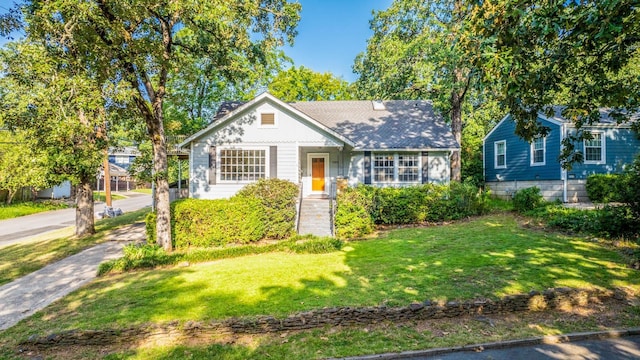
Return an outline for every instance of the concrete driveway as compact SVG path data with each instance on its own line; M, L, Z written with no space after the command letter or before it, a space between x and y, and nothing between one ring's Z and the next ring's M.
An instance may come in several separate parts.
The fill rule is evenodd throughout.
M64 228L75 225L75 208L51 211L5 220L0 220L0 247L6 246L27 241L35 236L43 234L47 232ZM125 212L134 211L151 205L151 195L131 192L125 194L129 198L120 200L113 201L113 206L120 208ZM105 204L101 202L95 202L95 212L103 211Z

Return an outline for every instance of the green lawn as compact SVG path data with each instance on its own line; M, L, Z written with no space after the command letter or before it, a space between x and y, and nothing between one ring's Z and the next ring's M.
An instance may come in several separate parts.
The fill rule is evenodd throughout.
M42 236L27 243L12 245L0 248L0 286L41 268L51 263L77 253L86 248L104 241L104 236L111 230L123 225L143 220L150 209L143 209L134 212L130 212L118 217L100 220L96 221L96 235L80 239L73 235L73 228L62 229Z
M136 189L130 191L146 194L152 194L152 189L148 188L139 188L141 189Z
M584 288L625 286L637 292L640 288L640 273L625 267L618 253L597 243L578 238L524 228L518 225L511 214L489 216L439 227L399 229L388 232L375 239L349 243L342 250L327 254L306 254L272 253L172 268L136 272L103 278L63 299L7 332L7 336L24 336L33 332L44 333L75 328L87 329L124 326L148 322L203 320L263 314L282 316L299 311L332 306L405 305L413 301L463 299L482 297L496 298L503 295L562 286Z
M0 204L0 220L14 218L41 212L66 208L68 207L64 204L56 204L48 202L24 202L22 203L16 203L9 205L4 204Z
M106 197L105 193L100 191L94 191L93 195L94 199L94 201L99 201L104 202ZM126 197L112 192L111 195L112 200L117 200L126 199Z

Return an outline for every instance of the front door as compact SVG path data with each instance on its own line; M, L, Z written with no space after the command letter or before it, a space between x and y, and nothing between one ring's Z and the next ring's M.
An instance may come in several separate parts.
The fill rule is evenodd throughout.
M325 157L311 157L312 169L312 191L322 192L325 191Z

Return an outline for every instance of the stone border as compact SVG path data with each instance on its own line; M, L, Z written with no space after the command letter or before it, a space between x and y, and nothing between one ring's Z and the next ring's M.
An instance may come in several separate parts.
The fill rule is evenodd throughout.
M600 303L609 299L622 300L626 299L626 294L620 290L553 288L543 292L533 291L529 293L506 296L498 300L480 299L465 301L452 301L442 304L428 300L423 303L413 303L407 306L399 307L378 306L357 308L350 307L327 308L297 313L284 318L278 318L271 316L259 316L251 318L233 318L220 321L200 322L190 321L183 323L176 321L160 324L147 324L121 329L87 330L73 330L42 336L33 335L19 345L38 347L48 347L78 345L100 345L120 343L130 343L136 340L158 336L169 336L175 338L200 336L208 334L257 334L300 330L330 326L342 326L365 325L383 322L399 323L414 320L422 320L452 318L468 315L485 315L511 313L527 311L540 311L578 305L586 305L590 303Z

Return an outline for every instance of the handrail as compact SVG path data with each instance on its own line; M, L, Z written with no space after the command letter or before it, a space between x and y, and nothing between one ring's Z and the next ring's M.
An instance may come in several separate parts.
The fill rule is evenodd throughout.
M330 192L329 199L331 203L330 204L330 215L331 231L331 235L335 237L335 216L337 209L336 210L337 202L337 180L333 179L335 180L331 180L330 188Z
M303 182L302 180L299 184L299 193L297 201L297 208L295 222L295 228L297 234L299 232L300 222L300 216L302 203L303 193Z

